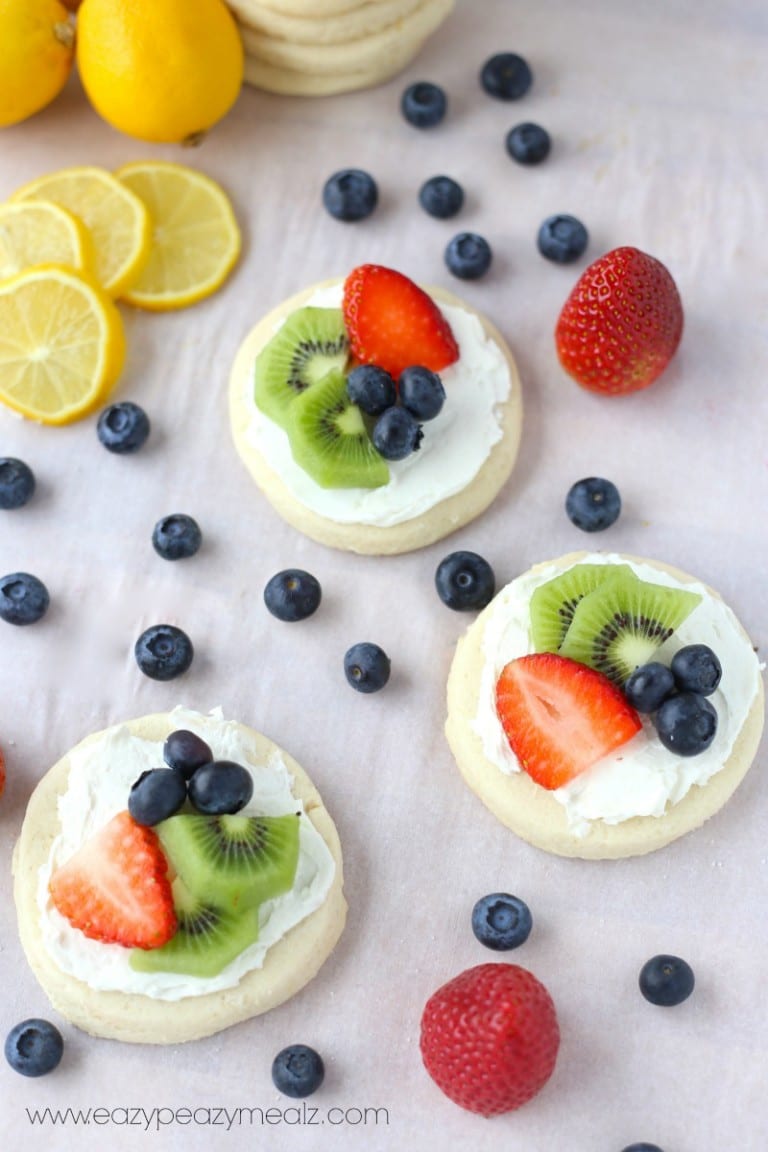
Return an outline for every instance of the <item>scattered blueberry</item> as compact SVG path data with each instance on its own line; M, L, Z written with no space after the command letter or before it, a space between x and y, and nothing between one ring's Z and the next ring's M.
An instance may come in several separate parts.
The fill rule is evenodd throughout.
M55 1026L44 1019L29 1018L14 1026L8 1034L5 1041L5 1057L12 1069L26 1077L37 1077L47 1074L56 1068L60 1062L63 1052L63 1037Z
M378 365L365 364L354 367L347 377L346 385L349 399L368 415L377 416L396 403L397 395L395 383L391 375Z
M463 206L464 200L464 194L462 186L452 178L442 175L429 178L421 187L418 196L421 207L431 216L441 219L447 219L457 215Z
M516 896L504 893L496 893L480 898L474 906L471 920L473 933L481 944L496 951L504 951L513 949L521 945L527 940L532 928L532 917L527 904Z
M32 471L26 463L16 458L0 458L0 509L7 510L19 508L28 503L35 491L35 477Z
M150 422L144 410L134 402L126 401L110 405L101 412L97 425L97 434L100 441L107 450L116 454L129 454L137 451L145 444L150 432Z
M264 590L264 602L271 614L285 622L295 622L306 619L316 611L321 601L321 587L317 579L308 572L297 569L288 569L277 573L267 583Z
M481 556L471 551L461 550L447 555L439 564L435 573L435 584L438 595L445 605L456 611L470 611L482 609L491 601L495 592L495 576L490 564Z
M294 1098L304 1098L315 1092L322 1084L324 1077L324 1064L319 1054L313 1048L300 1044L294 1044L280 1051L275 1058L272 1065L272 1079L276 1088L285 1095Z
M505 141L508 154L519 163L525 165L534 165L540 163L548 156L551 146L551 139L549 133L538 124L526 122L515 125L508 133Z
M568 517L575 526L586 532L594 532L606 529L616 521L621 511L621 500L617 487L610 481L602 478L590 477L576 482L570 489L567 495L565 506Z
M249 771L243 766L233 761L215 760L200 767L190 778L188 786L188 795L191 802L198 811L207 815L235 814L247 805L253 794L253 779Z
M541 225L537 237L537 244L539 252L548 259L559 264L568 264L578 259L586 249L589 237L586 228L579 220L572 216L560 214L548 217Z
M333 174L324 184L322 196L324 206L332 217L347 222L357 221L370 216L378 204L378 190L376 182L367 172L357 169L344 169Z
M398 378L398 391L401 405L418 420L428 421L436 417L442 409L445 398L445 391L439 375L427 368L420 366L408 366Z
M151 679L165 681L172 679L186 672L192 663L194 652L191 640L179 627L162 624L152 626L144 631L137 640L134 649L135 658L141 671Z
M374 446L381 456L388 460L401 460L419 448L423 435L420 424L408 410L402 407L390 407L377 420L372 430L371 437Z
M153 826L175 814L182 806L188 794L185 780L181 773L170 768L155 768L143 772L131 787L128 800L128 810L135 822L143 826Z
M478 279L487 273L492 261L492 251L486 239L475 233L464 232L458 234L451 239L445 251L445 262L450 272L458 278L466 280Z
M639 974L639 984L640 990L645 999L658 1006L674 1006L680 1004L690 996L694 988L695 978L690 965L684 960L675 956L662 954L653 957L644 964Z
M662 703L655 715L654 722L661 743L669 750L681 756L691 756L703 753L711 744L717 731L717 712L707 698L695 693L683 692L670 697Z
M15 625L28 625L36 622L43 617L49 607L50 599L46 586L36 577L26 572L17 572L0 577L0 619Z
M718 688L722 675L722 667L718 658L711 648L703 644L695 644L686 646L677 651L671 660L671 672L678 689L685 692L693 692L703 696L709 696Z
M444 119L447 108L447 99L444 90L436 84L429 82L416 82L404 90L401 100L401 110L404 117L409 123L418 128L427 128L436 126Z
M182 775L185 779L189 779L196 770L213 760L213 754L208 744L193 732L186 730L176 730L167 737L163 749L163 758L168 766Z
M202 535L198 524L193 517L182 513L167 515L155 524L152 535L152 543L157 554L166 560L173 561L193 556L200 548L202 541Z
M659 1146L645 1142L638 1142L624 1148L621 1152L664 1152Z
M389 658L377 644L363 642L354 645L346 653L344 659L344 670L348 683L358 691L365 693L373 693L383 688L389 680L391 666Z
M523 96L531 86L533 77L529 66L525 60L515 53L506 52L494 55L485 62L480 73L480 82L487 94L502 100L514 100Z
M635 669L623 685L624 695L629 704L641 713L655 712L663 702L675 689L675 681L670 669L659 662L651 662Z

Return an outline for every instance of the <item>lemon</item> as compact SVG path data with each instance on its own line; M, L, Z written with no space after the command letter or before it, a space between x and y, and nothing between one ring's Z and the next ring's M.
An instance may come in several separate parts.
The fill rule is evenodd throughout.
M42 201L25 201L18 203L0 204L0 281L33 265L53 263L67 266L80 271L91 269L93 258L92 241L84 225L73 215L53 203Z
M113 128L146 141L173 143L198 140L203 133L223 117L236 100L242 84L244 61L242 41L235 20L223 0L120 0L84 0L78 11L77 63L83 86L94 108Z
M152 222L152 245L148 260L138 279L122 298L129 303L148 310L163 311L184 307L209 295L221 285L236 261L240 251L240 231L229 200L219 184L195 170L173 162L133 162L119 169L115 175L145 203Z
M71 269L50 265L29 269L0 283L0 400L27 418L54 425L68 423L86 414L103 400L120 375L125 355L125 342L121 316L112 301L94 282Z
M92 237L95 251L95 275L104 290L112 296L119 296L135 281L148 257L151 243L151 233L149 216L141 200L109 172L97 167L75 167L55 172L31 182L13 194L12 201L43 200L53 202L78 217L87 227Z
M3 0L0 4L0 127L19 123L44 108L60 93L71 71L75 53L74 27L64 5L57 0Z

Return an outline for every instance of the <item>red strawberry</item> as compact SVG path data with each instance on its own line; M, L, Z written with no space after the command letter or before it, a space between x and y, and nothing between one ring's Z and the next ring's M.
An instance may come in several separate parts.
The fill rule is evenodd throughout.
M147 949L159 947L170 939L177 927L166 861L157 836L150 828L139 826L125 810L116 816L51 876L50 890L54 905L69 922L87 936L100 941Z
M352 353L362 363L373 363L383 368L396 379L406 367L419 365L438 372L459 358L458 346L448 323L435 302L411 280L397 271L378 265L362 265L353 270L345 281L342 308Z
M556 653L537 653L512 660L503 670L496 685L496 708L509 743L523 770L537 783L550 790L561 787L601 758L631 739L641 729L641 721L618 687L599 672Z
M531 972L517 965L489 963L470 968L439 988L426 1004L421 1021L421 1053L425 1067L439 1088L459 1106L488 1117L517 1109L540 1091L554 1070L559 1044L559 1029L554 1005L547 990Z
M0 795L2 795L5 787L6 779L6 773L4 756L2 751L0 748Z
M663 372L677 348L682 335L683 323L682 303L673 279L662 263L633 247L621 247L609 252L588 267L577 282L561 312L555 334L557 352L562 366L584 389L610 395L626 394L647 387Z

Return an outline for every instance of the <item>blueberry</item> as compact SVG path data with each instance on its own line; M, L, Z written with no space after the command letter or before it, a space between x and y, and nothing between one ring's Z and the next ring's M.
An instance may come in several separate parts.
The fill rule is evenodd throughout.
M674 1006L680 1004L690 996L694 988L695 978L690 965L684 960L676 956L660 954L653 957L644 964L639 975L639 988L645 999L658 1006Z
M376 207L378 200L378 189L375 181L367 172L357 169L344 169L333 174L324 184L322 196L324 206L332 217L347 222L353 222L369 217Z
M55 1026L44 1019L29 1018L14 1026L8 1034L5 1041L5 1056L12 1069L26 1077L37 1077L47 1074L57 1067L63 1055L63 1037Z
M548 259L559 264L568 264L578 259L584 252L588 243L588 232L582 223L574 217L561 214L548 217L541 225L537 237L537 244L539 252Z
M150 422L144 410L135 403L127 401L113 404L102 411L97 422L97 435L104 448L115 454L129 454L137 451L145 444L150 432Z
M163 681L171 680L187 671L192 662L194 652L191 640L179 627L162 624L150 627L141 634L134 647L135 658L141 671L151 679Z
M388 460L401 460L419 448L423 435L421 426L414 416L404 407L390 407L380 416L374 425L371 436L374 446L381 456Z
M344 659L344 670L348 683L359 692L372 693L381 690L389 680L391 666L389 658L377 644L363 642L354 645L346 653Z
M15 457L0 458L0 509L7 510L14 509L24 506L31 498L35 490L35 476L27 464Z
M418 420L427 421L436 417L442 409L445 398L445 391L439 375L427 368L415 365L405 368L398 379L398 391L401 405Z
M152 543L155 550L163 559L173 561L193 556L200 548L202 541L201 531L195 519L187 514L178 513L166 516L155 524L152 535Z
M670 697L662 703L655 715L654 722L661 743L669 750L681 756L691 756L703 753L711 744L717 731L717 712L707 698L694 693L684 692Z
M447 99L444 90L436 84L429 82L417 82L406 88L402 95L401 102L401 110L404 117L409 123L418 128L434 127L444 119L447 108Z
M322 1084L324 1077L324 1064L319 1054L313 1048L300 1044L294 1044L280 1051L274 1059L271 1072L274 1085L283 1094L293 1098L304 1098L315 1092Z
M551 146L550 134L540 125L528 122L515 125L508 133L505 140L507 153L519 163L528 166L540 163L548 156Z
M321 587L317 579L308 572L297 569L288 569L277 573L267 583L264 590L264 602L271 614L285 622L295 622L306 619L316 611L321 601Z
M464 232L456 235L450 241L445 251L445 262L450 272L458 278L465 280L472 280L481 278L489 270L492 260L492 251L486 239L475 233Z
M349 399L368 415L377 416L396 403L397 395L395 383L391 375L378 365L366 364L354 367L347 377L346 385Z
M565 507L568 517L575 526L586 532L594 532L606 529L616 521L621 511L621 500L617 487L610 481L602 478L590 477L576 482L570 489L566 498Z
M675 688L674 678L670 669L659 662L651 662L635 669L624 683L623 692L627 702L639 712L644 713L655 712Z
M0 578L0 619L15 625L28 625L36 622L43 617L49 607L50 599L46 586L36 577L26 572L16 572Z
M143 772L131 787L128 800L128 811L136 823L145 826L153 826L175 814L183 805L187 795L187 789L185 780L181 773L170 768L155 768Z
M253 794L253 777L245 767L232 761L222 760L215 760L198 768L189 780L188 789L189 798L194 807L200 812L207 815L235 814L247 805Z
M504 951L513 949L521 945L527 940L532 928L532 917L527 904L516 896L504 893L495 893L483 897L477 901L473 908L471 921L473 933L481 944L496 951Z
M490 565L482 556L470 551L456 551L446 556L437 567L435 574L435 584L439 597L446 606L457 611L469 611L483 609L493 598L495 590L495 575Z
M659 1146L645 1142L639 1142L625 1147L621 1152L664 1152Z
M709 696L718 688L722 675L722 667L718 658L710 647L703 644L695 644L683 647L676 652L671 662L671 671L678 689L687 692L693 692L703 696Z
M463 206L464 200L464 193L461 185L448 176L439 175L430 178L421 186L418 196L421 207L431 216L441 219L447 219L457 215Z
M522 97L531 86L533 77L529 66L525 60L515 53L506 52L494 55L485 62L480 73L480 82L487 94L502 100L513 100Z
M163 758L168 766L173 769L187 779L199 768L213 760L213 754L208 744L193 732L186 730L176 730L167 737L163 749Z

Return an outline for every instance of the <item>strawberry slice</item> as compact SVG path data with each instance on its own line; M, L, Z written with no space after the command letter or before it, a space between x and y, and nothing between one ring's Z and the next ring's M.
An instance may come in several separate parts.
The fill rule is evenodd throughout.
M91 939L146 949L160 947L172 937L177 927L166 861L157 836L150 828L139 826L125 810L116 816L51 876L50 891L55 908L74 926Z
M509 743L523 770L537 783L550 790L563 786L597 761L632 738L641 729L641 721L620 690L601 673L568 658L552 653L537 653L512 660L502 671L496 686L496 708Z
M405 368L418 365L437 372L455 362L459 356L459 348L447 321L434 301L410 279L395 270L383 266L369 264L356 267L345 280L342 307L352 353L362 363L376 364L397 378Z

